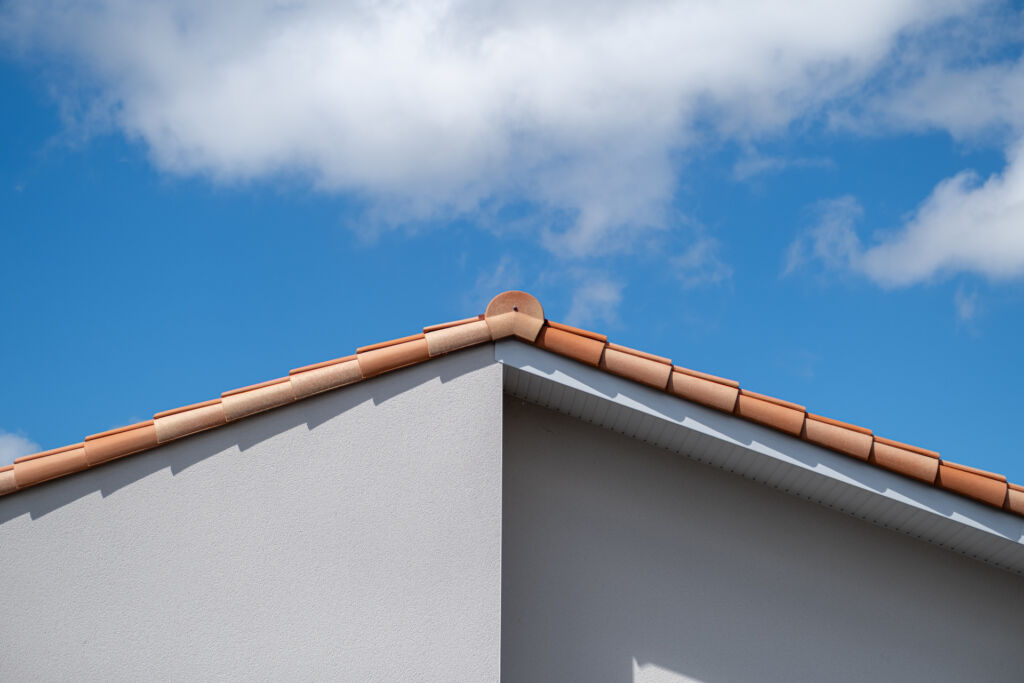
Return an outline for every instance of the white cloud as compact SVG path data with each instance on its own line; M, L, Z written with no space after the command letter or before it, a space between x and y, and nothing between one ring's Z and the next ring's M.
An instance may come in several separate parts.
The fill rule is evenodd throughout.
M812 259L832 268L844 268L859 272L885 288L907 286L961 272L975 273L997 280L1024 275L1024 146L1019 145L1012 150L1005 171L982 181L972 172L963 172L938 184L901 228L888 234L880 234L876 244L864 246L853 227L863 212L850 196L829 202L820 222L797 239L790 247L787 272Z
M0 466L12 463L17 458L37 452L41 450L38 444L21 435L0 430Z
M483 203L527 200L547 210L552 221L543 242L559 255L578 256L629 247L636 233L670 227L666 212L686 150L708 134L744 142L774 131L857 89L880 68L905 36L977 4L968 0L846 0L782 3L718 2L467 2L439 1L368 3L180 0L176 2L15 0L4 5L0 38L28 54L60 59L77 71L77 79L58 84L89 121L104 119L147 146L160 169L236 182L287 174L303 178L322 190L355 193L393 222L475 210Z
M577 274L577 283L566 320L575 325L588 325L600 322L613 325L618 322L618 308L622 299L623 283L599 274Z
M1004 279L1024 274L1024 147L1018 146L1012 153L1004 172L981 181L972 172L963 172L941 182L899 232L885 237L881 243L863 252L862 271L875 281L885 286L904 286L946 274L962 271L977 273L996 279Z
M977 16L946 26L947 38L928 48L917 44L903 51L887 82L857 112L841 112L833 116L837 126L862 133L944 131L967 144L998 144L1005 149L1006 164L1002 171L985 178L968 169L940 181L903 223L887 233L877 233L869 244L862 245L849 223L842 232L846 265L885 287L902 287L943 278L959 272L978 274L997 281L1024 276L1024 58L1018 57L1022 15L996 3ZM1016 46L1008 58L1006 45Z

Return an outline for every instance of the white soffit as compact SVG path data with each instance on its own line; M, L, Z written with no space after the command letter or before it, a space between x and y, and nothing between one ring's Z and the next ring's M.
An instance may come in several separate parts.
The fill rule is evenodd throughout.
M503 364L505 393L626 435L884 527L895 530L1024 576L1024 519L744 420L629 381L518 341L504 340L495 343L495 360Z

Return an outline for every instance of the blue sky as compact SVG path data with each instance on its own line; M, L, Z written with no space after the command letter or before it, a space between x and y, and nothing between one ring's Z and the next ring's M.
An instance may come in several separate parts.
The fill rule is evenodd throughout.
M806 404L808 408L1024 481L1024 451L1018 443L1024 296L1024 70L1020 5L977 2L835 2L822 7L588 3L550 9L542 3L339 5L332 3L43 3L0 3L0 136L0 364L0 460L58 446L311 363L352 353L357 346L419 331L422 326L477 314L501 290L520 287L537 295L551 318L606 332L614 341L671 357L678 364L736 379L748 388Z

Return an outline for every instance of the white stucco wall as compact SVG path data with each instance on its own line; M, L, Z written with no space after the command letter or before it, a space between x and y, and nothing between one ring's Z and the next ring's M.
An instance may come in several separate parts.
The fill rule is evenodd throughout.
M512 398L505 399L502 638L502 673L504 682L555 681L678 683L685 681L1021 681L1024 672L1024 578L824 508L739 477Z
M501 498L501 372L488 345L314 398L79 474L0 498L0 680L203 680L490 681L498 678L500 636Z

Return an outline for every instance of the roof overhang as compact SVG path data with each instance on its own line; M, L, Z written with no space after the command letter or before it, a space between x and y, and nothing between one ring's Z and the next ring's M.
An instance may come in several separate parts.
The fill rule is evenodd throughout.
M1024 576L1024 519L742 419L655 390L513 339L495 342L495 360L503 365L505 393L756 481L841 512Z

